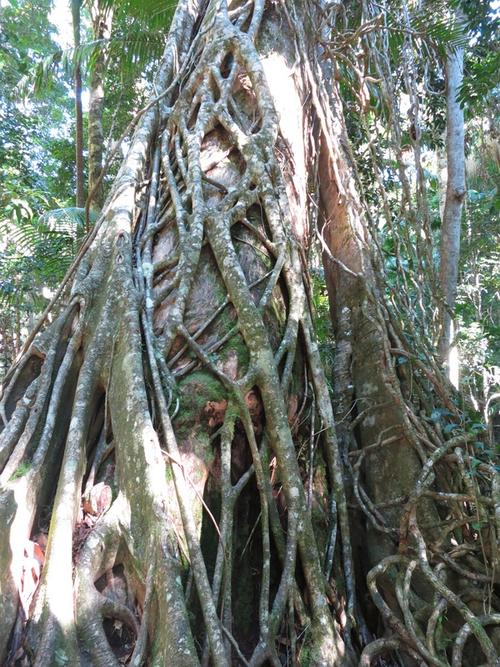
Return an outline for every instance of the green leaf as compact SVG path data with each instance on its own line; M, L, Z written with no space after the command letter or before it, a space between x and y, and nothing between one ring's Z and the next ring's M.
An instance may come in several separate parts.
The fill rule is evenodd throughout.
M487 426L484 423L480 422L476 422L470 425L470 430L474 432L484 432L487 430Z

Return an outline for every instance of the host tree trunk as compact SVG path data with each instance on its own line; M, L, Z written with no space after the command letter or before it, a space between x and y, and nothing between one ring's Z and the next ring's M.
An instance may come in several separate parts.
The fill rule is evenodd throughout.
M141 115L131 146L98 221L42 326L32 334L6 379L1 400L0 551L0 660L23 656L33 665L250 665L343 665L368 664L383 652L445 665L441 646L434 646L438 615L453 607L458 663L471 632L489 663L498 659L485 626L496 623L495 615L476 617L427 562L427 523L436 521L435 507L425 504L437 464L452 449L460 460L465 441L458 436L439 449L430 428L414 424L392 358L406 354L384 307L347 145L340 99L325 83L318 62L316 5L300 2L184 1L178 6L155 87L157 96ZM341 420L337 440L332 406L313 328L306 256L319 208L337 337L336 410ZM348 515L348 503L358 500L371 522ZM481 541L495 564L494 533ZM373 456L377 460L360 478L361 465ZM449 493L444 502L465 502L464 496ZM421 625L427 623L430 648L423 642Z

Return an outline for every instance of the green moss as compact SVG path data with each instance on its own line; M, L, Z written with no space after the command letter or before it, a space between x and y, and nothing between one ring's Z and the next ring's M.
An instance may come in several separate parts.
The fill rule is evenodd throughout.
M19 478L23 476L29 471L31 466L30 463L24 462L22 462L17 468L12 475L10 479L10 480L14 480Z
M180 403L180 413L182 409L195 413L203 409L208 401L220 401L226 399L226 392L221 382L208 371L198 371L191 374L186 378L180 381L178 386Z
M311 649L307 646L304 645L301 649L300 654L300 665L303 667L308 667L311 663L312 658L311 657Z
M202 421L207 402L219 402L227 399L227 392L221 383L208 371L196 371L178 383L179 410L174 422L176 433L180 437L188 433L191 429Z

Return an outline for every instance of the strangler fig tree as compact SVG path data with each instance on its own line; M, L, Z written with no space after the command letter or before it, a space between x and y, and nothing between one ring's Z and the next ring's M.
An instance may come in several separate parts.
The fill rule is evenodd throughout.
M396 651L401 659L448 665L433 640L426 646L418 622L436 628L436 609L457 608L457 656L471 633L489 662L498 658L486 627L497 620L475 614L450 586L425 549L431 534L417 522L440 522L428 493L441 455L467 456L463 439L439 444L411 414L393 364L393 350L405 347L385 310L365 215L346 136L341 100L318 40L327 28L328 4L298 1L180 0L149 104L140 114L131 145L99 218L45 316L6 378L1 399L0 490L0 657L6 662L22 659L33 665L253 665L354 665ZM332 404L315 337L306 258L317 223L322 231L338 348L336 401ZM377 466L360 478L361 463L375 451ZM349 515L346 495L364 509ZM376 506L398 496L386 514ZM416 603L422 612L416 622L411 611ZM337 441L333 409L340 418ZM413 571L425 582L413 586Z

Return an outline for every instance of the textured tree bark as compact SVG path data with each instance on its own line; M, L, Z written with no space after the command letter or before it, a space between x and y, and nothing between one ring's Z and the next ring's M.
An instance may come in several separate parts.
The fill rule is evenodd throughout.
M457 573L464 572L451 557L450 526L442 530L443 518L449 516L438 502L458 496L446 492L472 487L463 473L447 467L443 457L458 443L466 444L467 436L445 439L440 431L426 428L425 419L418 418L437 403L453 419L460 419L456 407L446 394L446 384L438 372L421 363L414 370L400 365L394 356L417 363L418 359L386 303L374 221L370 221L368 207L363 204L353 156L350 150L340 96L334 81L330 90L311 84L321 130L321 147L318 166L319 191L318 196L319 228L324 250L324 263L336 342L334 373L334 402L340 451L350 475L345 480L349 500L354 497L363 514L353 518L353 549L357 586L358 622L368 619L367 628L380 638L369 641L361 656L360 666L373 664L379 655L399 651L397 664L413 665L423 659L425 664L448 665L450 656L436 646L436 623L444 607L452 606L478 630L474 615L481 613L470 597L464 605ZM465 633L451 622L446 631L455 636L452 665L483 664L485 654L493 664L498 664L499 636L494 632L475 635L481 650L462 652ZM499 541L492 543L488 571L494 573ZM499 623L500 616L489 614L487 624ZM318 62L315 66L317 83L323 76ZM449 565L452 569L439 582L438 572L443 573ZM380 637L380 619L389 637ZM464 456L455 449L459 470ZM445 549L440 557L432 544ZM366 640L366 628L360 627L361 636ZM423 374L427 381L417 389ZM444 596L438 604L435 591ZM369 597L362 590L366 580ZM428 563L434 558L435 571Z
M442 330L439 343L439 349L442 361L448 368L450 380L458 387L458 360L450 358L452 341L454 334L453 311L455 306L459 266L462 208L466 193L464 139L464 114L459 102L458 97L463 78L464 47L457 47L453 51L449 51L446 58L446 100L447 118L446 141L447 169L447 180L446 193L441 230L440 284L444 300L442 312Z
M325 110L319 160L319 230L324 249L323 258L336 344L334 371L334 407L340 446L344 462L352 477L348 482L350 493L365 510L365 522L356 522L354 548L361 581L365 579L369 570L397 551L399 528L403 513L402 499L409 497L420 475L423 457L415 429L409 420L408 411L394 365L391 349L403 345L391 325L389 312L385 309L382 285L377 278L377 268L371 246L372 241L365 212L361 203L347 137L342 104L335 86L320 107ZM427 523L437 522L438 518L434 508L428 503L418 508Z

